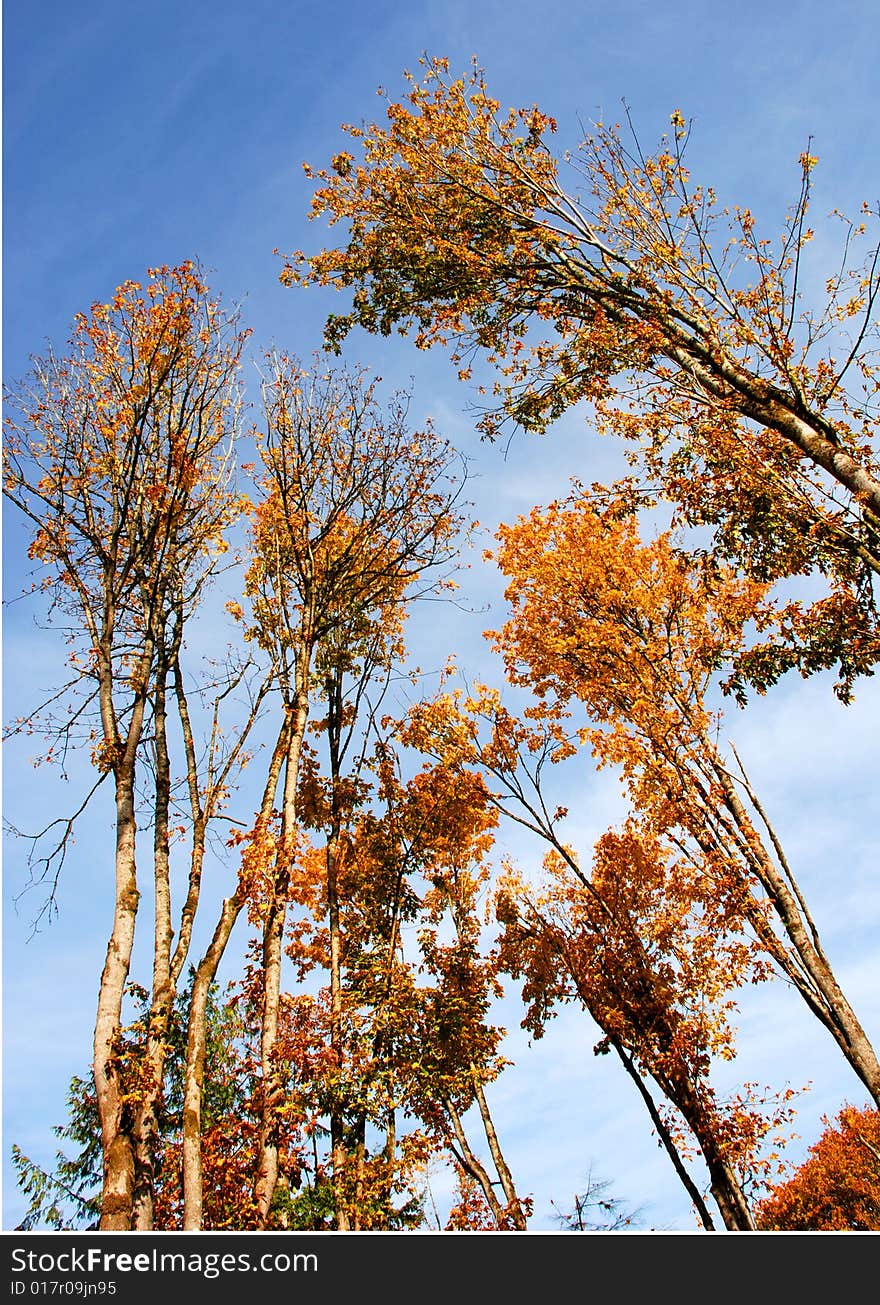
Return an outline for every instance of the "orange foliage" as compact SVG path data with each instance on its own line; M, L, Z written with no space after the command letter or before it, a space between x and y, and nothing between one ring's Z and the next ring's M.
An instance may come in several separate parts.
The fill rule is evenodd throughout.
M467 76L453 77L445 59L424 59L401 101L387 103L385 122L346 127L356 153L342 152L316 178L313 214L345 226L342 241L313 255L291 254L281 276L287 284L319 283L353 291L352 311L328 318L325 337L336 349L353 324L381 334L413 332L418 347L450 343L462 379L481 349L500 372L496 405L481 421L490 435L507 419L539 432L579 401L588 400L598 426L625 439L639 474L628 488L642 499L657 493L675 505L681 521L712 527L716 549L762 580L809 573L829 577L828 595L815 603L789 604L779 640L747 666L759 688L794 664L806 672L841 662L840 694L879 657L880 641L869 590L880 567L880 485L875 442L878 375L868 338L880 283L877 247L857 255L867 236L866 222L845 222L843 258L814 310L802 306L800 283L812 233L807 220L814 157L800 157L800 194L784 219L778 242L759 235L754 215L740 207L721 208L712 188L692 181L684 159L689 131L679 111L653 154L615 125L598 123L576 153L558 162L549 143L557 124L535 106L503 112L476 63ZM574 172L571 188L560 179L566 167Z
M772 963L795 987L828 1030L875 1099L880 1099L880 1062L824 956L814 921L780 842L732 744L725 749L719 737L723 714L710 706L721 670L746 642L746 627L762 625L765 587L715 559L690 556L677 548L669 532L643 544L625 505L614 501L601 511L577 496L500 528L498 561L509 581L506 593L513 615L496 637L511 682L533 690L538 702L525 712L530 720L557 728L576 711L586 716L575 737L589 744L600 765L615 763L638 816L677 847L700 881L702 901L712 914L719 937L746 933L751 940L741 951L740 978L764 979ZM558 746L555 757L574 745Z
M825 1131L809 1149L809 1157L787 1181L777 1186L756 1211L759 1228L770 1231L880 1231L880 1112L874 1109L859 1109L848 1105L841 1108L834 1125L824 1118Z
M252 560L244 587L254 609L246 636L279 653L302 645L321 650L322 666L350 672L358 656L383 631L389 656L400 656L404 593L425 573L444 567L452 558L454 537L463 522L455 506L459 491L453 449L429 428L417 433L407 428L405 396L395 395L384 411L377 398L377 383L360 372L307 370L286 355L269 355L263 393L267 429L261 439L262 468L257 480L261 498L254 512ZM429 583L442 589L448 582L441 576Z
M495 1219L477 1182L458 1168L457 1175L456 1198L450 1210L445 1228L446 1231L462 1232L472 1231L495 1231L497 1227Z
M642 1073L651 1077L686 1121L711 1167L721 1161L739 1174L741 1182L761 1181L770 1161L762 1152L769 1135L789 1120L788 1093L778 1100L758 1100L750 1091L725 1101L718 1098L711 1080L713 1060L735 1057L733 1031L727 1019L735 1007L734 993L750 954L740 939L720 929L705 887L684 858L676 858L648 828L630 822L620 833L609 831L598 841L589 878L554 851L545 858L546 883L534 892L511 870L499 886L498 915L503 927L500 966L523 980L523 998L528 1004L525 1025L538 1037L557 1003L578 999L604 1033L596 1052L613 1049L632 1057ZM688 1142L670 1116L670 1127L685 1150Z
M201 552L225 551L223 532L240 504L225 491L229 439L238 420L237 363L247 332L237 331L234 318L223 314L192 263L151 269L146 287L130 280L118 288L110 304L94 303L89 314L77 314L69 356L36 361L32 380L10 396L5 491L36 523L30 554L54 569L62 583L80 591L94 572L127 580L125 593L151 573L177 566L184 577Z

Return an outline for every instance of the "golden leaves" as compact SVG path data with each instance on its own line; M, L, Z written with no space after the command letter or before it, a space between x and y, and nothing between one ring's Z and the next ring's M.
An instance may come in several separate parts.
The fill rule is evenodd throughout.
M876 395L876 360L868 340L880 285L876 244L858 264L857 243L867 228L847 222L839 271L828 280L825 299L810 310L802 298L804 255L813 233L807 223L814 154L801 154L801 188L775 241L759 234L757 216L743 206L721 207L713 187L692 183L684 158L690 128L679 108L653 154L643 148L634 131L598 123L570 162L579 174L573 189L565 189L545 138L556 125L535 107L503 112L475 61L468 76L451 77L446 60L425 58L401 102L388 104L386 124L371 123L352 135L362 150L360 165L319 174L312 212L347 224L347 238L310 256L293 255L281 274L286 283L331 285L353 291L351 311L328 318L326 340L336 350L355 323L376 334L410 333L419 349L447 343L461 380L469 379L473 353L481 349L497 371L497 406L482 415L479 428L494 437L508 421L539 432L584 399L593 405L597 427L626 439L645 486L672 505L680 523L709 528L717 552L760 581L821 574L859 596L864 631L877 625L863 597L880 565L875 539L880 497L874 434L859 388L862 376ZM759 689L791 663L806 672L831 663L820 629L813 646L764 660ZM855 673L843 648L841 692L847 694ZM851 326L851 343L841 341L842 326ZM626 400L615 380L627 375Z

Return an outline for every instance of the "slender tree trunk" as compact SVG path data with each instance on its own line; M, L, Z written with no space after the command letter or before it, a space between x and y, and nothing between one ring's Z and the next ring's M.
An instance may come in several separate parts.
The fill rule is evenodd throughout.
M667 1096L682 1114L698 1143L709 1172L712 1194L725 1225L731 1231L754 1231L756 1226L740 1182L719 1144L717 1125L689 1076L682 1071L668 1074L658 1073L653 1074Z
M337 878L339 829L335 822L328 836L326 848L326 873L328 921L330 937L330 1043L333 1065L337 1075L341 1075L344 1057L342 1038L341 936ZM338 1085L331 1097L330 1125L331 1137L331 1159L335 1197L337 1231L347 1231L350 1226L346 1188L348 1161L343 1105Z
M135 854L136 824L135 820L133 758L132 763L120 768L116 785L116 884L114 918L100 983L94 1037L94 1079L100 1120L103 1157L103 1182L100 1223L101 1231L130 1230L134 1187L134 1158L119 1070L116 1060L121 1023L121 1010L131 959L139 899Z
M354 1176L353 1210L351 1221L351 1228L355 1231L360 1231L362 1226L362 1205L364 1193L364 1180L366 1156L365 1128L366 1122L366 1117L362 1114L357 1123L357 1127L353 1134L354 1140Z
M176 987L188 955L194 921L200 895L202 871L204 863L207 822L211 799L215 790L209 765L208 797L203 801L200 790L199 773L194 737L180 659L176 656L173 664L174 690L183 741L192 828L192 843L187 892L180 916L180 926L171 963L171 977ZM255 714L252 712L246 728L239 737L239 746L243 746L243 734L249 733Z
M442 1103L452 1125L457 1147L452 1148L455 1158L463 1170L479 1184L498 1228L503 1230L507 1225L507 1213L496 1195L493 1184L486 1169L472 1150L469 1143L459 1115L451 1101L447 1100Z
M714 1158L709 1165L711 1180L711 1190L725 1225L730 1231L756 1231L756 1225L742 1189L731 1167L726 1161Z
M261 1031L262 1111L257 1174L254 1190L259 1227L266 1226L278 1178L279 1154L279 1111L283 1101L283 1086L276 1059L284 936L291 867L295 853L297 829L297 790L301 752L309 712L307 667L299 667L287 741L280 841L271 896L264 926L263 947L263 968L264 990Z
M330 766L331 809L326 849L326 888L330 951L330 1042L332 1063L337 1075L341 1077L344 1061L343 1030L342 939L338 877L340 836L342 817L339 797L341 732L342 726L342 675L329 675L326 684L328 703L327 731ZM331 1135L331 1160L335 1198L337 1231L347 1231L351 1227L347 1191L350 1162L341 1094L338 1088L331 1095L330 1127Z
M171 971L171 951L173 936L169 854L169 819L171 796L171 772L167 738L166 683L170 664L178 649L172 645L167 654L160 652L156 674L153 717L155 741L154 852L154 939L152 993L144 1055L142 1096L135 1106L132 1131L135 1161L135 1180L133 1224L137 1230L152 1230L155 1186L155 1166L159 1129L158 1110L163 1086L167 1039L175 992ZM179 625L175 643L179 644L180 629Z
M202 1228L204 1201L201 1142L202 1102L207 1041L206 1014L210 990L233 929L248 896L242 889L224 900L219 919L210 944L195 973L189 1005L186 1072L184 1089L182 1159L184 1202L183 1231L196 1231Z
M744 841L755 873L771 901L799 962L826 1012L825 1024L853 1069L870 1093L876 1105L880 1109L880 1061L865 1031L839 985L820 942L817 929L797 888L781 848L756 799L752 796L756 809L765 821L785 872L790 876L788 883L753 825L731 777L713 748L714 768L724 793L725 803ZM707 740L704 746L713 747Z
M472 1060L469 1066L471 1082L492 1159L507 1201L507 1216L518 1230L527 1231L527 1219L516 1191L512 1175L503 1154L479 1074L476 1066ZM466 909L460 899L454 899L451 904L456 933L460 941L464 942L461 912Z
M387 1111L386 1126L386 1138L384 1151L385 1163L385 1177L382 1187L382 1200L386 1213L386 1227L390 1227L392 1210L392 1191L396 1160L396 1114L393 1107Z
M120 739L113 696L112 619L108 614L104 637L97 651L100 669L99 700L105 745L110 748L115 781L116 829L114 918L99 988L93 1045L93 1073L101 1131L103 1166L100 1229L111 1231L131 1229L135 1166L128 1114L117 1061L122 1005L131 962L139 900L136 861L135 769L144 721L146 688L155 646L148 635L134 673L135 693L124 746ZM105 609L111 613L109 598Z
M507 1201L507 1212L515 1227L521 1231L527 1231L527 1220L515 1188L512 1176L501 1149L485 1095L474 1064L471 1064L471 1071L476 1101L480 1112L489 1149Z
M659 1112L644 1079L628 1053L617 1039L608 1034L609 1040L614 1047L627 1073L634 1083L646 1106L657 1134L673 1165L676 1172L692 1201L703 1226L707 1231L713 1231L715 1226L709 1210L700 1192L687 1170L669 1129Z
M247 900L247 884L240 884L237 892L225 900L209 947L196 970L189 1006L187 1028L187 1045L183 1113L183 1174L184 1206L183 1228L186 1232L200 1230L203 1222L202 1113L207 1032L206 1015L209 993L236 921ZM255 842L266 836L278 783L288 746L290 721L286 717L282 724L270 764L254 835Z

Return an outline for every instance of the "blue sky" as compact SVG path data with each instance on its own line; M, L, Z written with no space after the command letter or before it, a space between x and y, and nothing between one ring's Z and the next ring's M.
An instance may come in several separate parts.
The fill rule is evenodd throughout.
M6 0L3 9L3 368L7 382L27 371L29 355L66 340L73 315L151 265L198 258L226 303L240 302L257 350L272 344L307 357L320 343L320 324L335 304L328 293L282 289L274 249L317 248L324 233L306 220L310 191L300 163L323 165L341 145L340 124L377 114L376 86L395 92L422 52L448 56L457 69L476 56L502 104L537 104L558 119L560 148L576 145L583 121L617 116L625 99L644 138L653 143L676 107L694 121L690 166L724 199L752 208L774 231L798 186L797 158L810 139L818 157L814 209L819 256L829 238L823 218L835 205L851 212L877 193L880 19L874 0L707 3L485 0L481 3L230 3L226 0L152 3ZM880 696L870 683L847 712L820 682L783 684L759 709L734 720L736 738L796 860L840 975L869 1031L880 1037L874 944L880 917L873 776ZM23 1208L7 1163L12 1141L44 1163L54 1152L50 1127L63 1119L66 1084L88 1064L94 1006L110 911L109 810L91 812L63 874L60 918L29 941L29 903L13 904L25 878L22 844L7 840L4 855L4 1228L15 1226ZM535 1195L535 1228L553 1228L551 1200L566 1204L590 1166L656 1226L691 1229L694 1221L627 1082L590 1054L594 1033L577 1011L567 1011L534 1048L517 1031L516 1002L505 1009L515 1067L492 1089L499 1130L520 1188ZM413 419L426 415L473 459L472 496L487 530L564 490L569 475L600 479L615 464L615 451L591 439L574 413L543 441L515 438L506 456L477 442L467 393L442 355L420 355L405 343L357 336L345 356L366 363L392 384L413 384ZM802 1147L817 1133L820 1115L850 1098L861 1104L860 1087L790 996L777 988L747 994L735 1076L776 1085L814 1083L802 1109ZM453 651L472 673L483 673L487 655L480 631L499 622L500 585L476 563L462 578L462 610L429 608L413 617L413 650L438 665ZM35 610L20 602L4 608L4 716L16 716L58 676L61 637L35 624ZM71 804L72 787L28 766L28 748L10 744L4 760L4 812L19 826ZM613 781L579 776L578 835L588 844L618 813ZM4 510L4 593L17 594L25 571L20 523Z

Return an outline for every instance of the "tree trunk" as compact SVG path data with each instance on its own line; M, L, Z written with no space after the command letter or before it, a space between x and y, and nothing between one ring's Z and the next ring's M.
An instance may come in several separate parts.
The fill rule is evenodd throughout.
M207 1040L206 1013L210 990L236 921L247 899L245 893L240 890L224 901L211 943L196 971L189 1004L186 1066L183 1109L182 1171L184 1198L183 1231L195 1231L202 1229L204 1201L201 1145L202 1101Z
M174 997L170 966L173 931L172 927L169 852L169 817L171 794L170 760L167 743L166 682L170 657L160 656L157 671L153 714L155 741L154 858L154 940L152 994L145 1045L141 1097L135 1106L132 1130L135 1166L133 1225L138 1230L152 1231L155 1182L155 1158L158 1145L158 1108L163 1086L167 1038Z
M101 1129L103 1168L100 1226L102 1231L128 1230L131 1226L134 1185L134 1156L116 1057L121 1026L121 1010L131 959L139 898L135 857L134 766L133 758L116 777L116 884L114 918L100 983L93 1046L93 1071Z
M297 669L297 682L287 739L280 845L275 864L274 880L264 928L263 947L264 994L261 1027L262 1112L257 1175L254 1189L259 1227L266 1226L278 1178L279 1153L278 1138L279 1109L283 1103L283 1086L276 1061L276 1048L279 1016L283 943L291 867L295 851L297 826L297 789L301 751L308 717L308 670Z
M459 1115L452 1101L443 1101L444 1108L451 1122L458 1149L452 1148L454 1156L462 1169L478 1183L499 1229L504 1229L507 1225L507 1213L499 1201L488 1173L470 1146Z
M605 1031L609 1041L617 1053L627 1073L634 1083L646 1106L659 1139L670 1158L677 1174L691 1199L702 1224L707 1231L714 1231L715 1226L709 1210L699 1190L688 1172L670 1131L658 1110L648 1087L633 1060L618 1039Z
M331 1161L335 1196L336 1226L338 1231L348 1231L351 1227L348 1206L347 1186L349 1160L343 1103L338 1083L344 1065L342 971L342 942L338 877L338 858L342 818L339 797L341 731L342 727L342 680L339 674L327 676L326 685L328 704L327 729L330 767L331 802L330 824L326 845L326 888L330 951L330 1043L332 1064L338 1076L337 1087L331 1094L330 1126L331 1136Z
M471 1068L475 1096L483 1123L486 1136L492 1158L507 1200L507 1213L517 1230L527 1231L527 1220L520 1201L516 1192L512 1176L503 1154L480 1080L472 1063Z
M326 847L328 921L330 938L330 1042L333 1065L338 1077L342 1073L344 1054L342 1038L341 934L337 879L339 827L335 823L329 834ZM331 1095L330 1127L331 1135L331 1160L335 1198L337 1231L346 1231L350 1229L346 1193L346 1183L348 1160L343 1105L338 1084Z
M206 1052L206 1014L209 992L238 916L247 900L246 888L240 884L238 891L224 901L211 943L196 971L188 1012L187 1043L183 1115L183 1172L184 1210L183 1227L186 1232L200 1230L203 1222L203 1183L201 1138L202 1120L202 1101ZM275 794L288 746L289 721L286 716L281 727L270 764L261 805L254 832L255 841L265 836L271 815Z
M717 1127L711 1113L706 1107L692 1081L686 1073L680 1071L668 1074L658 1073L653 1074L667 1096L682 1114L698 1143L709 1172L712 1194L726 1228L730 1230L754 1231L756 1226L740 1182L719 1144Z
M142 734L148 681L154 653L154 639L147 634L132 676L133 696L129 725L122 745L114 699L113 637L114 611L112 597L105 595L105 627L96 647L99 670L99 702L105 747L109 750L115 782L116 828L114 917L99 988L93 1045L93 1073L101 1131L103 1170L100 1229L114 1231L131 1229L134 1188L134 1159L128 1110L125 1103L118 1058L122 1005L131 962L139 900L136 860L135 776L137 756Z
M799 962L810 981L812 990L826 1014L822 1021L832 1034L850 1065L871 1094L876 1106L880 1109L880 1061L865 1031L839 985L819 940L817 929L793 880L789 885L756 830L730 776L710 742L706 740L718 779L723 789L726 805L746 845L754 872L771 901ZM794 967L790 961L781 965L803 993L802 984L789 971ZM770 833L777 845L777 852L790 876L787 864L771 828ZM758 803L755 810L765 819Z

